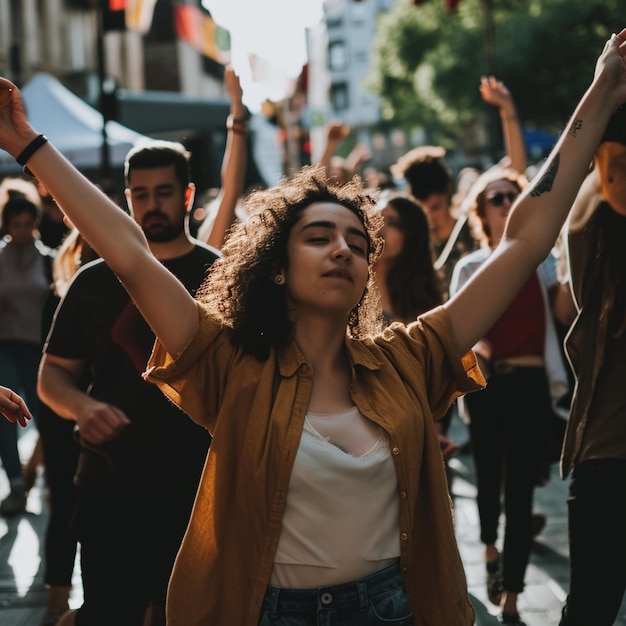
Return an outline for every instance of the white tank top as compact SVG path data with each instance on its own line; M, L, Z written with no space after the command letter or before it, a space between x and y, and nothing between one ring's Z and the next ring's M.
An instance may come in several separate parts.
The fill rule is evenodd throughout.
M270 583L276 587L305 589L338 584L366 576L391 564L400 555L399 522L399 503L397 479L386 433L362 415L355 406L351 411L332 415L308 413L290 479L282 528Z

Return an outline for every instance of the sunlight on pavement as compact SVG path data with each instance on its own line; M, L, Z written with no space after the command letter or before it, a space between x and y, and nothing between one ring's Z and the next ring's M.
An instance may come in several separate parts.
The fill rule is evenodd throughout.
M41 559L40 554L40 543L39 538L28 519L22 519L17 523L16 535L9 555L8 562L9 566L13 569L14 575L15 585L18 596L22 597L29 591L40 568Z

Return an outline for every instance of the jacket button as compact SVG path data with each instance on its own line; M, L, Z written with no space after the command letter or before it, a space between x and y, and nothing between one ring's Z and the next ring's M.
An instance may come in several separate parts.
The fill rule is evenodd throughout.
M398 455L400 451L398 447L394 447L392 448L392 452L394 455Z
M402 541L407 541L408 539L408 534L406 532L402 532L404 533L401 533L400 537Z

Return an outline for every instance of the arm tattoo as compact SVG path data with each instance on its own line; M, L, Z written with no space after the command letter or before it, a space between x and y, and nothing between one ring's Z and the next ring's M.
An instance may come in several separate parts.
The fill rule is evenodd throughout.
M542 195L543 193L551 191L558 169L560 160L560 156L557 152L552 162L536 184L530 195L534 197Z
M583 123L582 119L578 118L574 118L572 122L568 131L568 135L575 137L576 137L577 131L581 129L583 125Z

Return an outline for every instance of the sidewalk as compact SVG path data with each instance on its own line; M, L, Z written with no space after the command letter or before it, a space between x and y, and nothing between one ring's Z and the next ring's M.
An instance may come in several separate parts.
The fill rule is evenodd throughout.
M527 626L557 626L569 586L569 563L567 527L567 505L568 481L564 481L559 477L557 465L553 465L551 478L547 485L535 490L535 510L546 515L547 523L543 530L534 540L529 566L526 573L526 586L518 601L519 610ZM472 454L464 453L453 459L450 464L454 472L452 488L454 499L457 540L466 572L471 599L477 614L476 626L496 626L499 609L488 601L486 593L484 555L480 537L479 521L475 499L476 490L474 484ZM468 437L466 429L458 420L454 420L451 429L451 437L460 444L464 443ZM626 605L625 601L615 626L626 626ZM503 539L503 524L498 537L500 547Z
M48 516L45 485L41 472L35 486L30 492L27 507L27 512L23 515L10 518L0 517L0 626L38 626L45 612L46 600L46 592L43 582L43 544ZM36 440L37 433L34 425L30 424L25 430L20 430L19 448L22 461L28 459ZM74 575L74 590L70 602L71 608L75 608L82 603L82 592L81 581L76 567ZM8 482L3 470L0 470L0 499L4 498L8 491Z

